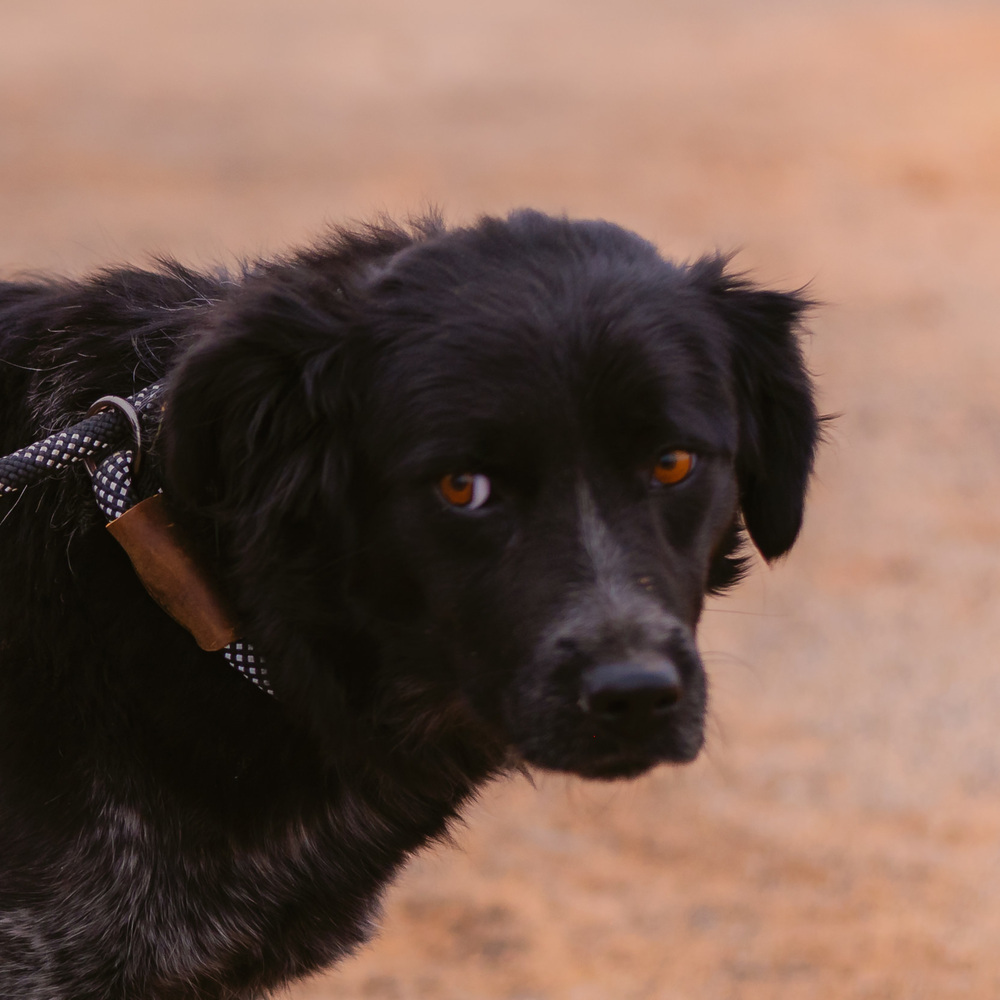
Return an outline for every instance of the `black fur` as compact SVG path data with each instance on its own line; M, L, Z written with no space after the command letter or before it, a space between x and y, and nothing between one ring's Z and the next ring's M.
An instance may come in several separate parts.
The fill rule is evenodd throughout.
M79 466L0 506L0 997L21 1000L157 1000L255 997L341 957L369 935L381 891L410 853L438 837L481 783L509 768L530 765L602 778L631 777L662 761L690 761L701 747L706 684L693 639L705 592L725 589L740 575L742 524L766 559L784 554L797 535L819 425L795 332L805 301L728 275L719 257L682 267L665 262L647 242L608 223L563 221L528 212L448 232L433 218L406 230L388 224L334 235L316 249L231 274L199 274L167 261L156 270L112 269L83 282L38 280L0 285L0 455L76 421L95 398L167 379L167 408L153 454L168 500L238 612L243 632L267 659L278 697L270 699L189 637L151 602L104 525ZM642 732L602 730L581 706L580 678L622 659L671 665L682 683L680 701ZM490 501L475 511L449 507L435 485L451 472L489 476ZM693 474L675 487L652 484L651 471L664 448L696 453Z

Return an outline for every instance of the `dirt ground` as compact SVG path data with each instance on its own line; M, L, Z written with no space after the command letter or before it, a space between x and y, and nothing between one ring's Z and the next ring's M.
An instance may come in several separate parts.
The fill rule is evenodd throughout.
M828 410L840 413L823 454L801 543L781 566L757 569L735 598L713 604L702 631L714 690L709 748L694 766L611 787L558 778L510 781L488 790L450 846L421 855L387 896L383 934L353 961L290 992L294 1000L936 1000L1000 998L1000 335L1000 8L994 2L857 0L504 0L174 0L168 5L111 0L5 0L0 8L0 271L82 268L163 251L197 264L272 251L310 239L327 222L440 205L453 222L524 205L623 222L683 259L721 246L761 279L821 298L808 351Z

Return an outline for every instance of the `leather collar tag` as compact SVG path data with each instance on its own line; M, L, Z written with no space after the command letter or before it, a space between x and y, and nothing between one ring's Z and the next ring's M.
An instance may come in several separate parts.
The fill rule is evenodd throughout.
M159 606L179 624L191 633L200 648L207 651L219 651L237 638L235 625L221 598L189 550L181 533L173 521L162 494L157 494L138 503L107 525L107 529L126 551L141 582Z

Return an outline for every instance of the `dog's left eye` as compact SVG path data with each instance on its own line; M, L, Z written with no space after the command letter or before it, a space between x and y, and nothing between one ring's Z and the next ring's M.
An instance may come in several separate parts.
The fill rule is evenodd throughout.
M653 483L663 486L675 485L686 479L694 469L696 464L696 457L694 453L681 449L674 449L662 453L653 467L652 474Z
M475 510L480 508L489 500L491 493L491 484L488 477L481 474L462 473L445 475L438 483L438 489L442 497L450 506L464 510Z

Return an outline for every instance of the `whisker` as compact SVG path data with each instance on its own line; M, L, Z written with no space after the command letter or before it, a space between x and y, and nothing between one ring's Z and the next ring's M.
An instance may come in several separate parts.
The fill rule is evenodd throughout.
M769 612L762 612L750 611L717 607L706 607L703 613L723 614L761 618L787 619L789 617L787 613Z

